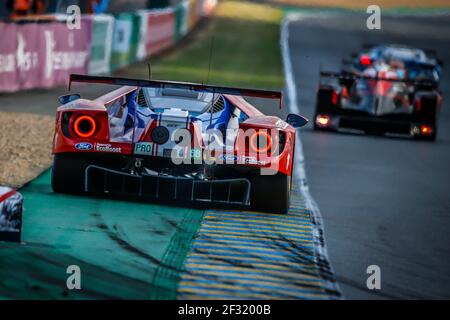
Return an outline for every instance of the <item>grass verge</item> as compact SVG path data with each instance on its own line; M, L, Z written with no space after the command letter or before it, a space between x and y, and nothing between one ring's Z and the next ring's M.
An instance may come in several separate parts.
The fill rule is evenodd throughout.
M336 8L359 9L365 10L369 5L377 5L383 9L401 9L414 10L439 8L450 8L449 0L430 0L426 1L420 0L379 0L375 2L371 0L353 1L355 0L268 0L265 2L276 4L315 8Z
M281 89L283 85L283 77L279 45L279 27L283 11L266 5L251 3L231 1L220 2L215 12L204 29L196 33L188 42L169 54L152 60L152 74L154 79L163 79L235 86ZM143 67L143 63L139 63L127 68L126 72L144 78L148 76L147 67Z

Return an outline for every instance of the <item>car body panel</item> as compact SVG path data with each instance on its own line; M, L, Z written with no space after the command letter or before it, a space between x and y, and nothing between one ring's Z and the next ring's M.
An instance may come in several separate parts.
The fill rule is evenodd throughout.
M206 158L203 140L205 131L209 127L209 113L206 117L201 115L192 116L181 110L165 110L161 112L142 108L136 103L130 103L136 99L140 87L126 85L93 100L79 99L58 107L53 147L53 154L68 153L102 153L117 154L129 156L168 157L168 150L174 149L175 143L169 139L166 143L160 144L152 143L151 132L156 126L163 126L170 129L168 134L172 135L175 129L186 129L191 130L196 141L191 147L200 149L202 159ZM295 129L283 120L277 117L265 115L241 96L226 94L218 95L223 99L226 107L240 109L240 115L238 129L245 130L253 129L258 130L275 130L275 132L283 132L285 143L281 154L274 156L263 156L246 153L237 154L244 148L236 143L233 149L217 150L214 159L228 160L224 165L230 164L252 168L269 167L277 168L276 171L290 176L292 172L293 148L295 141ZM98 126L96 133L91 137L82 139L72 132L73 119L83 115L93 116ZM127 103L129 110L127 118L118 125L119 129L116 137L113 129L116 118L111 114L114 104ZM215 115L216 125L227 119L219 114ZM126 121L133 117L135 125L127 128ZM261 96L262 92L257 92L257 96ZM239 141L239 134L234 138ZM251 92L244 89L243 93Z

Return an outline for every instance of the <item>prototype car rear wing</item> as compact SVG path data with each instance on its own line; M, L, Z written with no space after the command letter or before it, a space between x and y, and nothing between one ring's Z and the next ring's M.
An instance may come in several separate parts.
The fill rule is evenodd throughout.
M399 82L411 85L418 86L426 86L437 87L437 82L433 80L428 79L424 80L418 80L398 79L386 78L369 76L356 74L344 74L336 72L320 71L320 77L332 78L340 80L351 80L353 79L358 80L363 79L367 80L380 81Z
M69 91L71 88L72 82L105 84L140 87L167 88L181 89L219 94L224 94L271 99L279 99L280 110L282 107L282 93L279 91L274 91L254 89L207 85L202 84L182 82L155 80L150 80L134 79L115 77L95 76L76 74L71 74L68 89Z

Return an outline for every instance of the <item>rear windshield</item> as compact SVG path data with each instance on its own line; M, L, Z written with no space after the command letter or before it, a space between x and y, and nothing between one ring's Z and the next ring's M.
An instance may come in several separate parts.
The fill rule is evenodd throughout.
M192 112L201 113L205 112L209 105L210 105L213 98L213 94L208 92L201 92L183 89L165 88L141 88L138 97L138 103L142 106L147 106L153 110L174 108ZM216 95L217 98L220 95Z

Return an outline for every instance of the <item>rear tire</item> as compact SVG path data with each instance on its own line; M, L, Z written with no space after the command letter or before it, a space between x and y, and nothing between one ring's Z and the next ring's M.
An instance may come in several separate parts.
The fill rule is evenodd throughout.
M290 200L291 177L280 173L275 174L271 176L267 175L257 175L252 178L251 193L251 206L253 210L281 214L285 214L289 212Z
M53 191L59 193L79 194L84 191L85 170L87 166L87 161L78 155L74 154L55 154L53 161L51 183Z
M435 142L436 140L436 130L433 134L427 137L424 137L425 142L426 141Z

